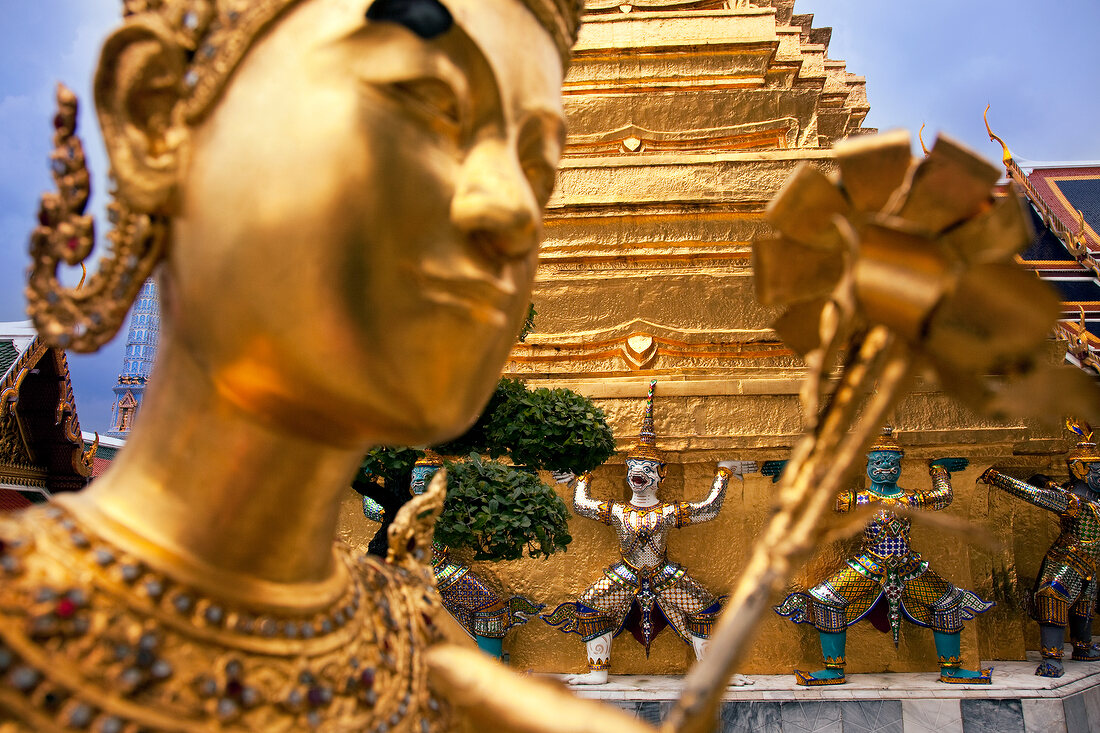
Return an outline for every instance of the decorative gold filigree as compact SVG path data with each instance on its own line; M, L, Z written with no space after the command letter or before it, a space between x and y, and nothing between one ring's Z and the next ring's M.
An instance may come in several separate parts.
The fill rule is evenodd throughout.
M144 28L176 44L187 59L187 67L181 80L184 94L181 100L185 120L192 124L206 115L218 99L226 83L251 47L273 23L301 0L122 0L128 25ZM582 0L521 0L550 33L566 66L577 36L583 5Z
M432 585L422 577L340 548L338 556L350 579L346 591L330 604L306 614L289 615L272 608L235 606L176 582L94 535L72 516L55 506L24 513L22 522L0 521L0 666L7 676L0 690L0 711L29 730L73 728L101 730L148 729L186 731L211 729L256 730L447 730L446 711L428 692L422 652L440 638L432 619L440 604ZM388 641L378 645L374 635L384 630Z
M111 245L109 255L100 260L99 268L86 285L83 276L77 288L68 288L61 283L58 272L61 263L83 266L94 244L94 223L92 217L84 215L89 193L89 176L81 140L76 134L78 103L74 94L62 84L57 89L58 112L55 118L54 150L51 156L54 180L58 191L42 195L39 212L39 224L31 234L30 250L33 261L26 291L28 311L41 337L52 346L84 352L95 351L113 336L121 326L131 303L161 256L166 224L159 218L133 212L116 199L109 205L109 215L116 227L108 236Z

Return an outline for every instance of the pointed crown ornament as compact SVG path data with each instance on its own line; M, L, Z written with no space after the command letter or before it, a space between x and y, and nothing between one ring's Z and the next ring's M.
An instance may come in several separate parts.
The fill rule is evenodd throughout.
M664 464L661 454L657 449L653 417L653 406L654 394L657 381L652 379L649 386L648 395L641 422L638 441L627 454L626 459L655 461Z
M897 453L900 457L904 455L904 450L893 436L894 429L893 426L887 425L882 428L882 433L874 442L870 447L869 452L881 451Z
M1066 427L1080 439L1074 448L1069 451L1066 456L1066 461L1071 473L1078 479L1083 479L1087 471L1086 464L1100 462L1100 450L1093 438L1093 430L1089 424L1075 418L1066 418Z

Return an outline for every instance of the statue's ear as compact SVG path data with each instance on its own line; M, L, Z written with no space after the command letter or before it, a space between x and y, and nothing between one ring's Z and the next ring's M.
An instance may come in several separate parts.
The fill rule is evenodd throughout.
M111 35L103 46L94 81L95 99L101 128L117 186L119 198L137 210L150 213L168 213L181 171L189 133L183 123L180 102L187 56L167 28L154 21L132 21Z

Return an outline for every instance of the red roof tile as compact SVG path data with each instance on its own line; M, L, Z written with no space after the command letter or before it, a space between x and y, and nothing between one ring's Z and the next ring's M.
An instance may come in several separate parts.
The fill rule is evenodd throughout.
M0 513L7 513L17 511L32 505L32 503L16 490L6 489L0 489Z

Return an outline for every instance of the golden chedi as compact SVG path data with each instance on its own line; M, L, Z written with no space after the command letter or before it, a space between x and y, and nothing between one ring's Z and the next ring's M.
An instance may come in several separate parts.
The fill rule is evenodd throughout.
M110 253L82 289L61 286L56 269L85 260L94 238L91 218L83 215L89 188L72 94L60 89L53 164L58 191L44 196L32 246L29 309L40 332L58 346L92 352L114 334L146 274L156 271L164 295L159 360L139 425L109 472L86 491L2 521L0 532L0 730L450 730L456 703L511 730L519 719L554 720L554 730L601 720L608 731L635 729L626 717L515 676L471 650L445 643L444 618L426 560L444 489L442 476L395 521L387 562L357 556L334 542L339 500L370 445L434 443L463 431L485 403L527 311L543 206L551 191L564 133L559 87L580 17L577 2L564 0L126 0L124 23L104 43L95 78L95 100L115 182ZM450 675L461 665L468 689Z
M775 234L766 216L768 203L799 164L807 161L826 174L839 170L835 142L864 136L869 105L864 74L873 80L873 69L846 65L814 12L826 13L827 2L771 0L750 3L701 0L591 0L564 89L568 135L557 189L548 205L533 300L538 315L533 333L514 349L505 374L525 380L530 387L566 387L595 400L618 438L618 455L592 473L591 492L597 500L623 500L622 462L635 434L635 406L652 378L661 379L663 408L657 422L669 471L661 490L669 500L699 500L717 460L730 456L761 462L786 459L815 414L799 401L807 369L794 342L771 328L782 311L755 298L752 241ZM945 455L967 457L970 467L955 476L956 499L944 516L981 526L997 540L993 548L916 524L913 537L935 569L998 605L963 630L963 654L971 667L983 659L1021 659L1040 642L1015 598L1028 589L1057 530L1044 512L974 485L985 467L1064 476L1064 436L1030 418L995 419L973 412L927 380L921 380L892 415L907 450L900 486L927 482L927 461ZM669 554L692 563L697 579L718 594L729 592L747 567L757 539L772 516L778 491L768 476L749 475L727 499L727 509L712 522L675 533L669 538ZM618 546L597 524L576 516L570 523L571 551L543 562L475 568L508 587L552 606L577 597ZM778 675L820 661L816 635L794 633L781 617L765 618L740 672ZM918 629L902 629L900 650L858 626L850 635L850 673L925 670L936 666L936 656ZM579 672L588 669L583 649L549 627L527 624L511 640L511 663L538 671ZM648 659L640 646L624 645L616 651L615 669L622 674L682 674L695 660L673 637L657 637ZM802 581L811 583L849 555L843 547L827 547ZM781 250L777 262L806 262ZM1062 360L1050 343L1051 361Z

